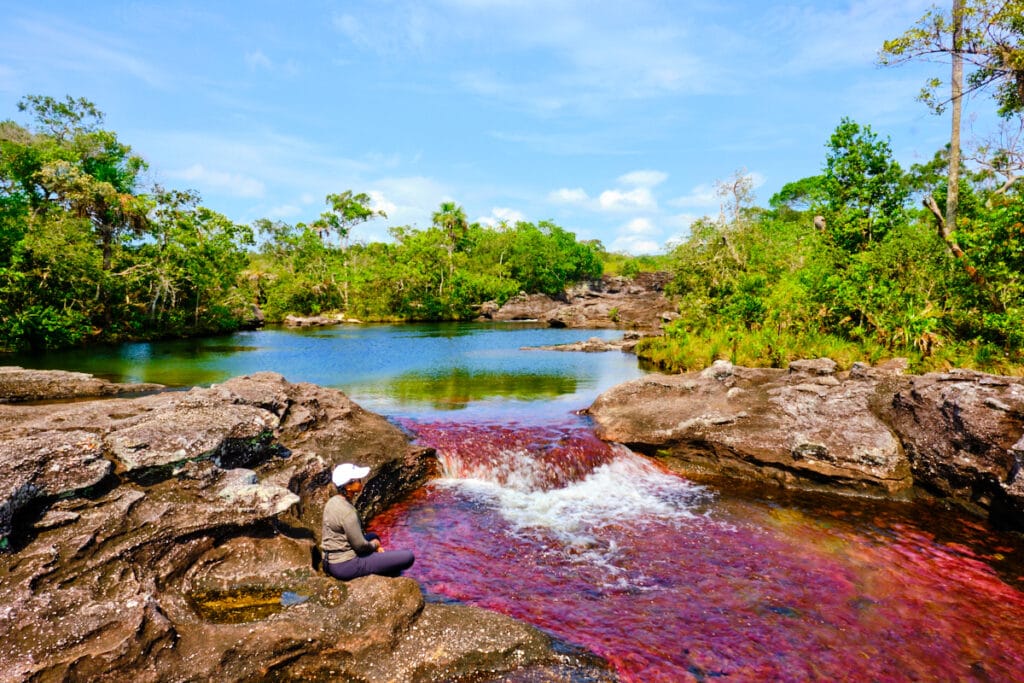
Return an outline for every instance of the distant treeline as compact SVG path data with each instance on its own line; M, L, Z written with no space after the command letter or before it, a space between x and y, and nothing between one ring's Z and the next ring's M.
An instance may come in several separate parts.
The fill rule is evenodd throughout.
M361 223L384 215L370 207L370 197L348 191L327 196L327 210L309 225L258 220L251 226L238 224L203 206L195 192L142 186L146 163L112 132L102 128L103 115L86 99L28 96L18 104L30 122L0 121L0 350L60 348L90 342L181 336L233 331L251 323L257 305L271 323L289 314L339 313L372 320L455 320L473 317L480 304L491 299L501 303L520 291L556 294L572 283L602 275L601 244L577 242L575 235L549 222L487 227L468 223L462 209L453 203L442 203L429 228L393 227L391 243L350 243L351 231Z
M0 349L60 348L92 342L207 334L235 330L251 323L256 305L271 323L293 314L339 313L364 320L456 320L473 318L484 301L503 302L520 291L559 294L570 284L609 272L631 275L642 270L672 269L680 316L661 337L643 341L639 355L672 370L702 367L719 357L745 364L782 366L797 357L830 356L843 363L908 355L917 369L955 365L1018 373L1024 362L1024 201L1011 159L1020 158L1020 149L991 146L972 168L961 168L955 231L943 228L949 169L949 150L940 150L931 162L904 171L893 158L889 145L868 127L844 118L828 141L821 174L786 184L764 208L755 205L750 176L741 171L718 185L721 213L694 222L689 238L659 257L614 254L547 221L490 227L468 222L457 204L441 203L429 228L391 227L392 241L364 243L351 239L361 222L383 218L366 195L348 191L327 196L326 211L308 225L261 220L242 226L203 206L195 192L141 186L145 162L102 126L102 114L87 100L27 97L20 104L30 123L0 122Z

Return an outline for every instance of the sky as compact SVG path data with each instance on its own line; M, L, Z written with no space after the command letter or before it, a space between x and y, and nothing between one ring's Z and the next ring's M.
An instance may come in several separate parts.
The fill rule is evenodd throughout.
M263 217L292 223L313 221L326 207L327 193L365 192L387 216L355 228L354 241L387 240L389 226L428 227L441 202L456 201L472 222L552 221L583 239L598 239L612 252L657 253L685 237L694 218L720 213L714 182L749 173L761 206L786 183L821 172L829 135L846 116L890 140L896 159L905 166L930 159L948 140L950 124L915 99L925 80L949 69L937 64L878 67L880 45L911 27L932 3L918 0L718 1L658 0L368 0L141 2L96 0L0 0L5 29L0 45L0 118L29 123L16 102L28 94L85 97L106 114L104 125L150 164L146 182L199 191L204 205L244 224Z

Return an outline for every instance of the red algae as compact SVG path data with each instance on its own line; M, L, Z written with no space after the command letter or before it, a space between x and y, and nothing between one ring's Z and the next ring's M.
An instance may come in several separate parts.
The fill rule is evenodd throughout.
M507 613L604 656L625 681L706 681L714 679L803 681L1024 680L1024 593L1001 578L990 557L1021 552L1011 536L997 537L976 523L962 525L963 538L937 538L935 531L888 509L865 513L867 504L819 510L713 495L630 452L598 442L584 425L532 427L430 423L407 425L441 453L447 476L375 520L387 545L414 548L418 560L410 572L429 592Z

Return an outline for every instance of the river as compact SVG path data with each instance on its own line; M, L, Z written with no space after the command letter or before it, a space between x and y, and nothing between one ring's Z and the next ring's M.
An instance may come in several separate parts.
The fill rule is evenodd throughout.
M560 330L520 325L449 325L353 326L301 331L265 330L212 339L124 345L95 351L5 358L4 363L85 371L113 380L158 382L175 386L206 384L262 370L341 389L366 408L386 415L438 450L445 475L371 522L388 546L413 548L418 558L410 573L433 599L463 601L507 613L603 655L626 681L922 681L1024 681L1024 544L1018 534L1001 533L936 503L892 504L717 490L689 483L642 456L596 440L586 419L575 414L604 389L644 374L634 357L618 353L593 354L527 350L520 348L620 335L614 331Z

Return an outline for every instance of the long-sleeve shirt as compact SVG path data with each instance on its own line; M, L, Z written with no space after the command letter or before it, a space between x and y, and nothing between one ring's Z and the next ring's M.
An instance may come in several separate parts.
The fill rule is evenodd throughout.
M350 502L343 495L334 495L324 507L321 548L328 562L333 563L343 562L353 559L358 555L364 555L374 552L375 548L370 541L364 536L358 514Z

